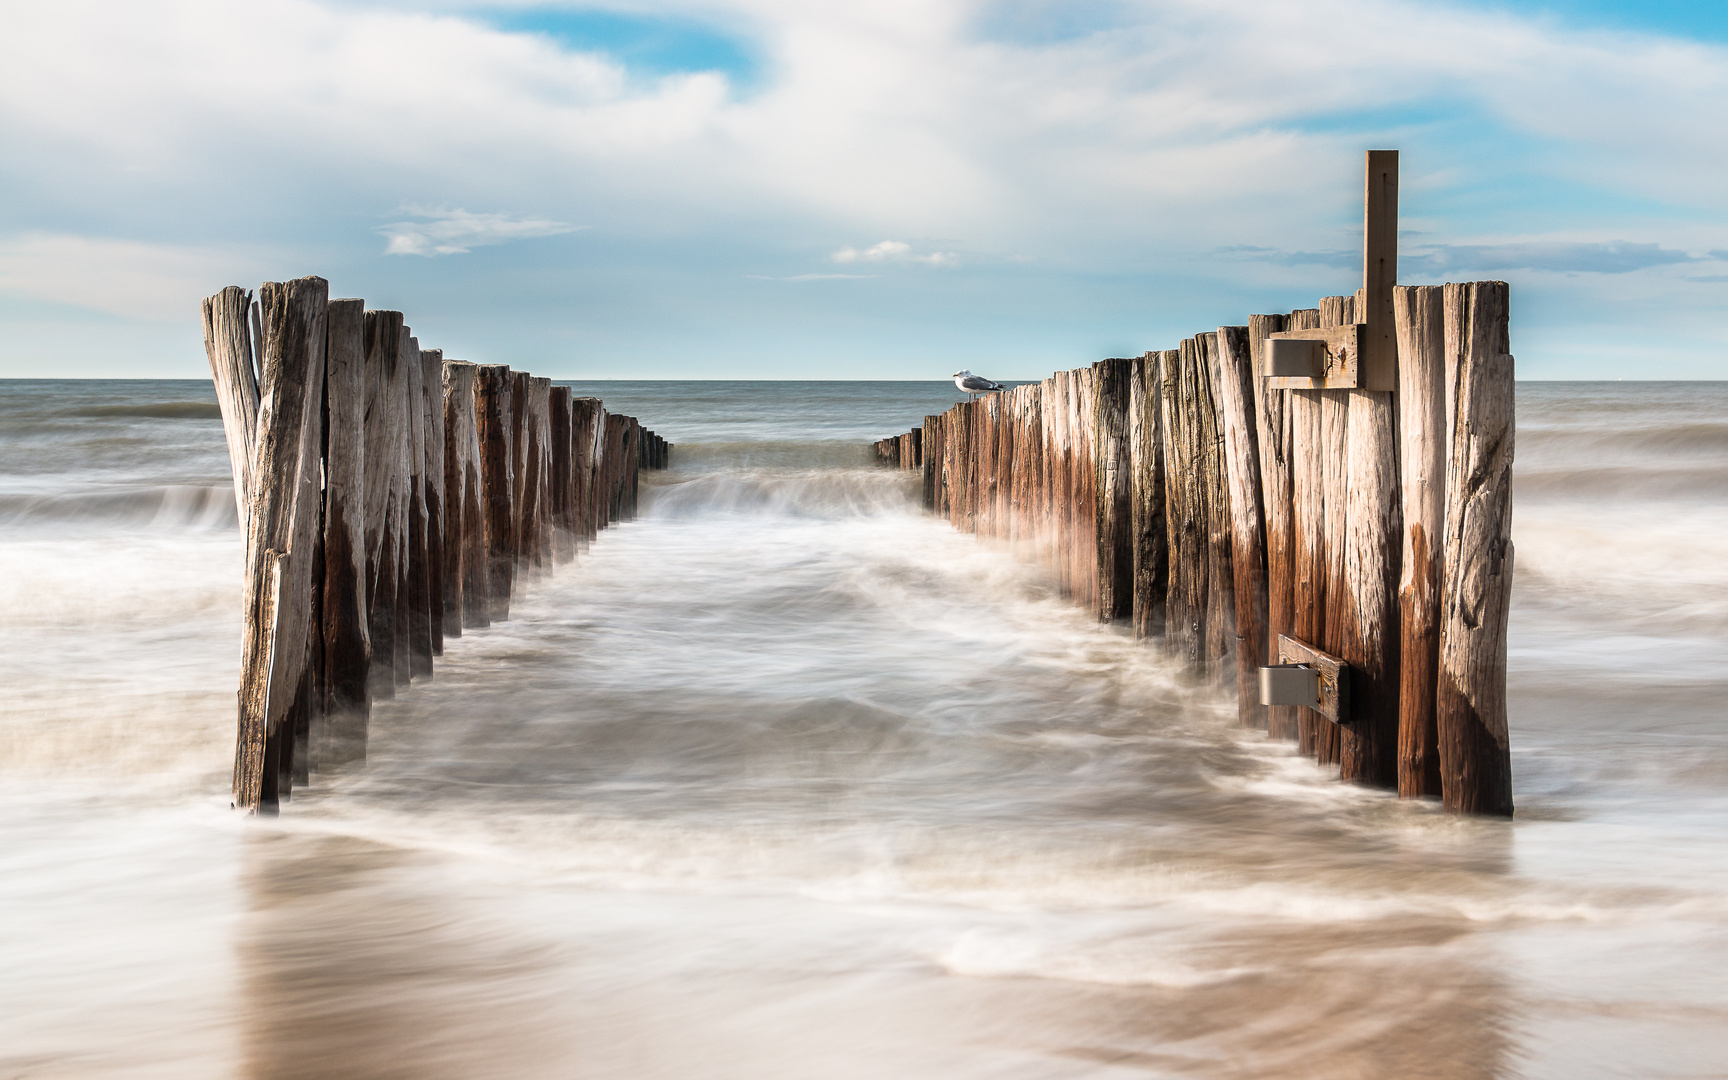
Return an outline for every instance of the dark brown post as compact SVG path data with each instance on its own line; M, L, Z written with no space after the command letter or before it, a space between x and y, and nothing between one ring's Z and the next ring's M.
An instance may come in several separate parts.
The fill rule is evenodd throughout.
M1166 513L1169 561L1166 646L1172 656L1182 659L1191 671L1204 670L1205 624L1209 563L1207 556L1207 515L1202 493L1205 449L1198 419L1200 364L1196 339L1184 339L1179 350L1160 353L1162 418L1166 441Z
M573 516L575 486L573 473L572 390L567 386L551 386L548 397L551 470L549 491L552 522L550 533L552 556L556 563L570 562L575 556L575 526Z
M368 691L372 700L394 698L399 605L397 595L402 574L400 561L405 527L397 497L397 475L404 459L400 448L406 436L406 370L402 365L404 328L400 311L376 310L365 312L365 398L364 437L368 633L372 649Z
M1131 542L1133 546L1133 622L1136 638L1162 636L1165 631L1165 604L1168 587L1168 539L1165 515L1165 466L1161 416L1161 393L1158 352L1150 352L1132 362L1129 413L1132 482L1131 487Z
M429 605L430 642L433 655L442 655L445 617L444 556L445 518L446 448L445 413L442 376L443 362L441 349L421 350L421 398L424 432L423 497L426 509L426 558Z
M366 393L364 300L338 299L328 303L325 438L324 576L321 608L323 663L322 734L316 741L318 760L336 763L364 757L370 703L367 683L371 657L368 629L365 489L366 485L364 416Z
M578 534L584 543L593 539L596 534L596 496L597 488L596 471L600 454L599 435L603 430L601 401L594 398L576 398L572 403L573 470L575 475Z
M407 374L407 395L404 404L407 411L407 495L409 669L414 677L430 678L433 674L429 556L429 519L426 501L426 431L422 355L417 339L407 338L403 364Z
M512 431L514 379L507 365L484 365L477 368L475 380L475 416L480 452L490 607L489 620L502 621L508 618L514 580L516 541L515 530L513 454L515 440Z
M445 482L448 513L446 520L444 634L458 638L463 629L484 627L490 624L489 556L487 546L482 456L476 418L476 366L460 361L445 361L442 372L445 420Z
M1514 432L1514 364L1508 352L1508 287L1504 281L1446 285L1444 294L1449 442L1437 713L1444 805L1455 812L1511 816L1513 808L1506 699L1506 637L1514 552L1510 537Z
M1354 609L1345 575L1348 527L1348 442L1349 390L1323 390L1318 392L1321 426L1320 482L1321 486L1323 572L1325 576L1325 610L1321 617L1321 649L1338 656L1349 649L1351 638L1348 622ZM1315 756L1321 764L1338 764L1341 756L1341 735L1338 725L1319 719L1315 726ZM1354 322L1354 296L1335 296L1320 299L1321 327L1334 327Z
M1132 447L1129 416L1134 360L1114 358L1092 364L1093 463L1096 498L1094 545L1097 585L1096 613L1101 622L1129 621L1133 614L1134 559L1132 482L1133 472Z
M1266 625L1267 649L1260 663L1276 663L1276 643L1279 636L1294 634L1293 609L1294 544L1292 530L1293 499L1289 391L1266 386L1265 342L1270 334L1285 329L1286 319L1281 315L1252 315L1249 324L1249 345L1252 358L1264 528L1267 593ZM1297 738L1297 709L1285 705L1266 708L1268 736L1293 740Z
M1350 663L1350 724L1340 729L1341 777L1374 786L1397 789L1399 678L1398 585L1401 554L1396 403L1390 391L1355 389L1344 392L1348 399L1345 588L1351 606L1338 633L1328 635L1338 646L1333 652Z

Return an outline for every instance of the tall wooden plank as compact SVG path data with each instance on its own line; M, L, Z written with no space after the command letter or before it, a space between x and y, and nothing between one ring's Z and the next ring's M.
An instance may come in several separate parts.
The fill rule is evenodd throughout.
M283 283L265 283L260 290L263 373L248 504L246 595L233 795L236 806L255 812L274 809L284 735L292 747L291 725L283 724L295 700L303 693L311 630L312 552L321 531L321 407L327 343L328 287L324 279L311 277Z
M1395 150L1368 150L1365 155L1364 237L1364 284L1353 320L1367 325L1359 369L1360 389L1390 392L1398 389L1398 363L1393 292L1397 275L1399 153Z
M443 363L442 373L445 438L445 479L446 503L444 634L458 638L464 629L486 627L490 622L489 556L486 541L485 502L482 477L483 469L476 417L476 366L469 363L451 360Z
M514 383L510 369L503 365L481 365L475 373L474 407L481 462L481 490L483 497L490 621L507 621L513 591L516 547L514 496L516 488L513 468L515 439L512 431Z
M517 565L513 583L521 581L523 568L528 562L528 549L533 525L524 518L529 506L526 488L530 478L529 453L531 435L530 408L530 374L525 371L511 371L511 463L513 486L511 499L513 552Z
M408 570L409 668L414 677L431 678L433 671L431 574L429 564L429 517L426 499L426 431L424 369L418 340L410 335L406 342L403 364L407 374L407 448Z
M1195 393L1195 418L1201 434L1202 452L1201 500L1204 509L1207 577L1204 653L1207 673L1217 685L1226 685L1234 678L1235 624L1234 578L1229 493L1225 467L1224 437L1219 406L1221 360L1216 332L1196 336L1196 355L1200 361Z
M1292 486L1292 621L1294 638L1317 647L1322 647L1326 597L1326 574L1324 480L1324 445L1320 390L1287 390L1290 414ZM1330 722L1312 709L1300 709L1297 716L1296 733L1299 751L1306 754L1315 753L1318 730ZM1310 329L1320 327L1320 309L1297 309L1287 319L1287 329Z
M1398 585L1402 547L1398 472L1397 405L1391 392L1356 389L1342 391L1348 398L1345 591L1351 606L1336 637L1336 654L1350 663L1350 724L1339 729L1341 778L1395 790L1397 786L1399 679Z
M923 423L922 458L921 472L923 509L931 513L939 512L941 489L940 479L943 449L942 415L925 415Z
M574 496L576 507L577 534L584 544L596 536L596 512L595 499L597 488L596 471L600 457L599 434L603 429L601 403L596 397L573 398L572 405Z
M1133 468L1129 414L1134 360L1123 358L1111 358L1092 364L1093 475L1096 503L1094 522L1094 557L1097 579L1095 612L1102 623L1132 620L1134 563L1132 482Z
M1131 616L1136 638L1160 637L1165 631L1165 603L1168 586L1168 538L1165 517L1164 440L1162 435L1159 352L1149 352L1133 361L1130 373L1129 430L1131 481L1131 534L1133 573Z
M406 525L396 496L398 472L405 458L399 450L406 436L406 371L402 365L404 328L402 312L375 309L365 313L365 384L364 437L368 631L372 649L368 691L373 701L394 698L396 682L395 664L398 630L406 634L406 627L398 627L398 592L403 573L400 562Z
M1265 343L1270 334L1284 330L1287 319L1281 315L1252 315L1249 322L1248 335L1253 374L1265 539L1267 649L1260 663L1276 663L1275 649L1279 635L1294 635L1294 561L1290 391L1270 388L1266 382ZM1275 705L1265 710L1269 737L1295 740L1297 736L1297 708Z
M444 642L444 557L445 516L445 414L442 376L443 362L442 349L421 350L421 396L424 430L423 496L426 508L427 530L427 566L431 649L434 656L442 654Z
M1266 570L1266 546L1253 366L1249 326L1220 327L1216 335L1219 347L1219 410L1224 436L1224 466L1228 484L1235 623L1235 653L1239 720L1246 726L1266 727L1264 708L1258 702L1258 666L1267 663L1268 596Z
M1348 649L1351 638L1348 620L1353 606L1345 576L1348 528L1348 442L1349 390L1323 390L1318 392L1322 433L1320 462L1323 516L1323 540L1326 608L1321 618L1321 649L1337 655ZM1322 721L1315 726L1315 756L1321 764L1338 764L1341 757L1341 735L1338 725ZM1320 299L1321 327L1326 328L1354 323L1355 297L1334 295Z
M549 435L552 454L550 491L552 524L551 533L552 559L557 563L569 562L575 555L576 526L574 520L574 505L575 479L572 465L574 449L573 432L572 389L567 386L552 386L549 391Z
M1399 450L1403 528L1399 595L1400 625L1398 791L1403 798L1442 795L1436 715L1439 624L1448 450L1447 433L1443 291L1440 286L1398 287L1394 292L1399 369Z
M229 286L202 302L205 346L222 416L232 472L239 525L243 530L248 524L248 503L259 407L259 387L254 366L253 337L247 321L252 296L237 286Z
M1444 806L1456 812L1511 816L1513 808L1506 699L1506 632L1514 561L1511 529L1515 399L1513 358L1507 353L1509 297L1507 283L1491 281L1444 286L1445 336L1449 448L1441 605L1441 632L1436 707Z
M1162 415L1166 441L1166 504L1169 562L1169 585L1166 602L1167 622L1166 648L1171 655L1183 661L1191 673L1205 670L1205 626L1208 580L1207 514L1203 499L1204 437L1198 421L1201 368L1197 339L1185 339L1178 350L1160 353Z
M329 302L327 314L327 358L324 399L326 411L325 432L324 550L321 612L322 677L321 733L315 741L318 760L336 763L363 758L370 708L368 676L371 661L367 603L365 424L366 381L364 300L340 299Z

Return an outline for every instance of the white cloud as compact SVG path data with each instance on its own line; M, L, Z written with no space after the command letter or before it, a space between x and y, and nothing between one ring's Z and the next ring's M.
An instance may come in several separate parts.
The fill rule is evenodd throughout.
M501 244L513 241L561 235L586 228L547 219L514 218L502 213L473 213L463 209L425 209L407 206L403 211L420 220L398 222L383 226L377 230L387 238L386 254L430 257L466 253L475 247Z
M880 263L914 263L937 267L953 267L959 265L959 257L955 253L938 251L923 253L916 252L910 244L901 241L885 240L862 250L850 246L842 248L831 255L833 261L841 263L869 262Z

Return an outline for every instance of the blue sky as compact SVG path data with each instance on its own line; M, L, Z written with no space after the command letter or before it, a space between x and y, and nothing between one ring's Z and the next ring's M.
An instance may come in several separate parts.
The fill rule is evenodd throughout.
M62 0L9 11L0 55L0 376L204 376L197 300L225 285L320 273L338 294L404 310L425 346L566 378L927 378L965 366L1009 379L1172 345L1184 336L1356 287L1363 149L1402 150L1401 282L1509 279L1520 373L1533 378L1728 378L1728 4L1482 3L1203 0L878 0L870 5L757 0L617 4L161 0L148 5Z

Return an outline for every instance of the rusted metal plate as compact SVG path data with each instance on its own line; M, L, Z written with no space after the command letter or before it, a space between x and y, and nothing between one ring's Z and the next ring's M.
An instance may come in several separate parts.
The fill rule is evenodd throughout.
M1311 707L1318 713L1334 723L1346 724L1350 722L1348 683L1349 667L1347 662L1282 633L1279 637L1278 655L1280 663L1292 663L1308 665L1319 670L1319 702Z

